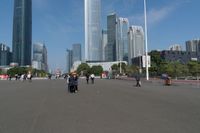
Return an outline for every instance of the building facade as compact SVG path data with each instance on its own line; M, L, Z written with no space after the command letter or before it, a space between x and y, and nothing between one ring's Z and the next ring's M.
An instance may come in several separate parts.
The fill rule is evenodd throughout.
M10 65L11 61L11 57L12 55L10 51L10 48L4 44L0 43L0 66L6 66Z
M128 46L129 52L128 56L129 64L132 64L132 59L136 57L141 56L145 54L144 39L144 32L142 27L140 26L132 26L129 28L128 35Z
M73 54L72 50L68 49L66 51L66 72L69 73L72 67L73 63L73 57L72 59Z
M116 61L116 42L117 26L117 15L114 13L110 14L107 17L107 35L108 43L106 47L106 52L107 50L105 57L107 62L108 61Z
M81 45L82 44L73 44L72 47L73 54L72 52L73 63L76 61L81 61L82 59Z
M128 62L128 34L129 26L129 22L127 18L118 18L117 21L117 27L116 42L116 59L117 61L121 61L124 60Z
M88 61L98 61L102 60L101 57L101 37L101 28L100 24L101 12L101 0L84 0L85 14L85 60Z
M106 59L106 53L109 51L106 51L106 47L108 42L107 35L107 30L102 30L102 40L101 38L102 42L102 61L105 61Z
M41 70L48 71L47 55L47 50L45 44L41 43L35 43L33 46L33 54L32 67L36 69Z
M175 62L177 61L183 64L189 63L188 62L193 60L194 61L200 61L200 55L199 55L195 52L179 51L163 50L165 51L161 51L161 58L166 61L171 62Z
M31 65L31 60L32 36L32 0L14 0L14 8L13 27L13 62L15 62L19 64L21 66Z
M171 45L169 48L169 50L174 51L182 51L182 49L181 45L177 44L173 44L175 45Z
M195 52L200 53L200 39L196 39L192 40L186 41L186 51L189 52Z

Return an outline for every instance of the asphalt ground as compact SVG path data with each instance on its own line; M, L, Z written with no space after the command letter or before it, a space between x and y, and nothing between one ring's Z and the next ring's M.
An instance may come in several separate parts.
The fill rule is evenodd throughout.
M31 82L13 81L0 81L0 133L200 133L200 85L180 84L174 84L171 86L164 86L163 83L157 82L142 82L142 88L135 87L135 81L113 80L95 80L95 84L91 84L87 85L85 80L81 79L79 81L79 93L71 94L67 92L66 80L35 80Z

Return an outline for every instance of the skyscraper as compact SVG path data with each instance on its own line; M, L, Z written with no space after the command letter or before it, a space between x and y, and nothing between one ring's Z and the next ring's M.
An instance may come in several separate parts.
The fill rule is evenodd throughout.
M108 51L106 54L106 61L116 61L116 41L117 25L117 15L114 13L110 14L107 17L107 31L108 43L106 49L106 51Z
M102 40L101 38L102 42L102 60L105 61L106 60L105 56L108 51L106 51L107 41L108 43L107 36L107 30L102 30Z
M11 55L10 48L4 44L0 43L0 66L6 66L10 64L11 60Z
M21 66L31 65L31 56L32 38L32 0L15 0L14 3L14 8L13 27L13 62L15 62L19 64Z
M195 52L200 53L200 39L196 39L192 40L186 41L186 51L189 52Z
M117 61L121 61L123 60L128 62L128 33L127 35L129 28L129 22L127 18L118 18L117 21L117 27L116 42L116 59Z
M140 26L131 26L129 29L128 36L129 50L129 54L128 58L129 60L129 64L132 64L132 59L136 57L141 56L145 54L144 43L144 32L142 27Z
M41 43L35 43L33 46L33 60L32 64L33 68L35 68L39 70L41 70L48 71L47 56L47 50L45 44Z
M73 53L72 51L73 64L75 61L81 61L82 59L81 48L81 44L74 44L72 45L72 49Z
M66 72L69 73L73 64L73 60L72 56L73 54L72 50L68 49L66 51Z
M86 0L84 1L85 7L84 5L85 9L85 60L88 61L100 61L101 59L101 39L101 28L100 24L101 12L101 0Z

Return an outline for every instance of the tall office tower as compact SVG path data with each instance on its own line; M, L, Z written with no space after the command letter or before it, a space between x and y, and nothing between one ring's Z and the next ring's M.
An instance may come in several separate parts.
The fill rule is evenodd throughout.
M82 59L81 48L81 44L73 44L72 49L73 53L72 51L73 56L72 54L73 62L74 63L76 61L81 61Z
M169 48L169 50L174 51L182 51L182 49L181 45L177 44L173 44L175 45L171 45Z
M107 50L106 52L107 41L108 43L107 36L107 30L102 30L102 40L101 38L102 42L102 61L106 61L105 54L106 56Z
M118 18L117 23L117 32L116 37L117 35L116 40L116 60L119 61L123 61L123 60L128 62L128 33L127 35L129 28L129 22L127 18Z
M101 12L101 0L85 0L85 35L85 60L88 61L100 61L101 59L101 39L101 28L100 24Z
M0 43L0 66L6 66L10 64L11 60L11 55L10 48L4 44Z
M186 51L189 52L195 52L200 53L200 39L196 39L192 40L186 41Z
M117 15L114 13L110 14L107 17L107 31L108 43L106 49L106 51L108 51L106 54L106 61L116 61L116 41L117 25Z
M129 45L128 50L129 48L129 54L128 58L129 60L129 64L132 64L132 59L136 57L141 56L145 54L144 39L144 32L142 27L140 26L132 26L129 28L128 37L128 41Z
M72 56L73 54L72 50L68 49L66 51L66 72L69 73L73 64L73 60Z
M33 46L33 56L32 67L36 69L41 70L48 71L47 56L47 50L45 44L41 43L35 43Z
M14 3L14 8L13 27L13 62L15 62L19 64L21 66L31 65L31 57L32 39L32 0L15 0Z

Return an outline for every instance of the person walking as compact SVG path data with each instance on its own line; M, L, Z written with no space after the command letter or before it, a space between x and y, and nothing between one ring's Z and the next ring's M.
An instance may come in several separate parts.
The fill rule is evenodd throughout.
M135 80L136 78L136 87L141 87L140 75L138 75L140 74L136 75Z
M74 73L73 76L73 83L75 91L76 92L78 92L78 77L76 73Z
M86 77L87 84L89 84L89 74L87 72Z
M90 77L91 77L92 84L94 84L95 75L93 74L92 73Z
M74 92L74 88L73 81L74 83L72 74L69 74L68 81L67 79L68 87L68 92L73 93Z
M32 82L32 76L31 72L28 72L27 79L28 77L29 82Z

